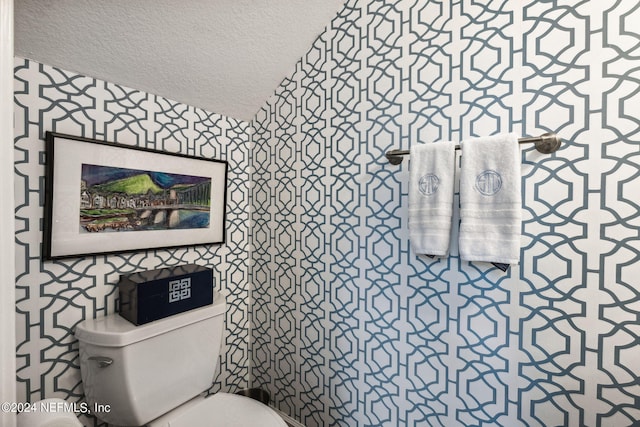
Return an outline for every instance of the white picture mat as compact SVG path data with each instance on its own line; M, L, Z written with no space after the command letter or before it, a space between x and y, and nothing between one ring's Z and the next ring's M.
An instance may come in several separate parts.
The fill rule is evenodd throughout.
M224 206L226 163L133 149L121 146L99 144L55 136L54 144L53 196L51 232L51 257L60 257L69 255L140 250L151 248L217 243L224 242ZM209 228L81 233L79 222L80 213L82 164L86 164L205 177L211 178L211 200Z

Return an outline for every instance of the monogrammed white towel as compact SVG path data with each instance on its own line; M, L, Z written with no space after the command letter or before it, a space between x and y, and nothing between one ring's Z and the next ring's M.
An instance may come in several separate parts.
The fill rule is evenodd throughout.
M461 219L459 239L459 250L461 259L471 261L482 261L506 264L517 264L519 260L521 224L521 167L520 152L517 136L513 134L501 134L488 137L467 140L461 142L462 158L460 181L460 215Z
M455 143L441 142L414 145L411 149L411 166L409 192L409 222L410 240L415 253L420 255L443 256L448 255L453 207L453 199L455 168Z

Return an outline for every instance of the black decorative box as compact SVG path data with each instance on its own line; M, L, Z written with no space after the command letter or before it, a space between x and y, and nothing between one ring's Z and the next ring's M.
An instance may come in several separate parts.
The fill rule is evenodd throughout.
M119 314L126 319L135 324L140 325L196 308L212 304L213 296L212 269L192 264L122 275L118 284L120 299Z

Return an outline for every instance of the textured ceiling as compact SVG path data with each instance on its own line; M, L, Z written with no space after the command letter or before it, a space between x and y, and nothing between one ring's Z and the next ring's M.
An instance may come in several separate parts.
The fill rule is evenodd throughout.
M245 121L251 120L263 104L274 92L281 81L293 72L295 65L342 7L346 0L193 0L185 1L163 0L15 0L15 55L151 93Z

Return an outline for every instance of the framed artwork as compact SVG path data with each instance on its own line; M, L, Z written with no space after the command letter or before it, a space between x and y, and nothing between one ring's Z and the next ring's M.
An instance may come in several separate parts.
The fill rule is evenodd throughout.
M121 145L74 136L46 132L45 214L43 255L45 259L67 258L76 256L194 245L225 243L226 184L228 165L226 161L205 159Z

